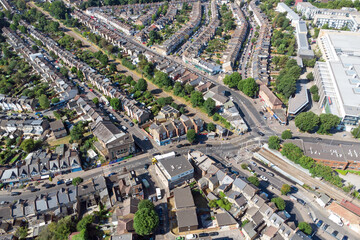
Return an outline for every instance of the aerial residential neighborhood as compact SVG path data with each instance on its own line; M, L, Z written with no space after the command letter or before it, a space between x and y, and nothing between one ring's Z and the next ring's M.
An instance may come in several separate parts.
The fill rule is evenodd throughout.
M191 239L204 240L358 240L360 233L360 0L162 0L152 1L104 0L0 0L0 240L36 239L41 240L187 240Z

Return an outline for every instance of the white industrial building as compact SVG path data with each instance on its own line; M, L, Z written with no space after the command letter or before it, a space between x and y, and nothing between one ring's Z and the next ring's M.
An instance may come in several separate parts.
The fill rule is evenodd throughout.
M323 112L335 114L341 118L343 127L349 132L359 124L360 116L360 72L360 33L347 31L325 30L321 30L318 39L318 44L322 53L325 62L317 62L314 69L315 82L319 89L320 100L319 105Z

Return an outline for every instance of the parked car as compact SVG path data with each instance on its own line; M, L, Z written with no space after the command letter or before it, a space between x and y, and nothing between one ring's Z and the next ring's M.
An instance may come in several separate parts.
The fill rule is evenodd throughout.
M62 180L58 180L57 183L57 185L60 185L64 183L64 180L60 179Z
M133 127L135 125L133 124L135 123L131 122L129 123L130 127Z
M275 174L271 172L267 172L267 174L273 177L275 176Z
M210 144L206 144L206 147L212 147L212 145Z
M335 230L335 231L332 232L332 234L336 239L336 235L337 236L339 232Z
M11 194L9 195L13 196L17 196L21 194L21 192L11 192Z
M323 230L325 231L329 226L330 225L325 223L322 227Z
M149 164L145 164L144 167L145 171L146 170L149 168Z
M306 202L303 200L298 198L297 201L299 203L304 206L306 205Z
M266 172L266 169L262 167L258 167L260 171L265 172Z
M319 220L316 224L319 229L323 224L323 221L321 220Z
M184 145L181 144L179 144L175 146L177 147L175 148L180 148Z
M252 161L251 163L253 166L257 166L257 164L256 163Z
M259 131L257 133L261 136L265 136L265 134Z
M199 237L206 237L210 235L207 233L201 233L200 232Z
M35 188L31 188L31 190L29 191L34 192L39 191L41 189Z
M186 234L186 239L196 239L197 237L197 235L195 234L188 234L187 236Z
M262 175L260 175L260 179L265 180L263 181L268 181L268 178Z
M212 232L208 234L210 235L208 236L216 236L220 234L217 232Z

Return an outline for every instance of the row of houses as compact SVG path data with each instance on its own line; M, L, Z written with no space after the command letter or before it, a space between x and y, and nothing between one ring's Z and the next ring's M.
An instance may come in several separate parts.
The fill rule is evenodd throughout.
M201 3L202 2L198 1L194 3L193 3L189 21L178 31L165 41L159 49L160 50L162 54L167 55L171 53L185 40L191 35L196 27L200 25L202 14L202 8Z
M4 111L10 111L25 112L23 111L29 112L34 111L38 102L37 101L36 99L31 99L25 96L18 97L14 98L12 97L8 97L3 94L0 94L0 108Z
M226 50L223 54L223 63L222 67L224 72L231 72L235 69L234 68L235 63L239 56L239 53L244 42L245 41L248 30L248 25L247 21L243 12L240 8L240 6L235 3L230 3L230 8L236 21L237 25L237 26L233 34L232 34Z
M194 129L196 133L202 132L205 128L205 123L202 119L198 118L190 118L182 114L179 119L175 119L169 120L163 123L159 123L155 122L149 126L149 132L158 145L165 145L175 141L175 142L186 138L186 134L190 129Z
M62 49L51 39L45 36L33 28L31 26L27 25L31 35L32 35L37 39L43 42L45 46L59 56L65 63L71 67L75 67L79 69L83 73L84 77L88 80L107 96L114 98L121 98L123 105L123 110L127 112L129 116L141 123L149 119L150 115L150 111L142 106L141 104L134 100L130 98L125 94L119 91L112 86L111 85L111 81L102 75L97 73L96 71L85 63L78 59L71 53L67 51Z
M255 46L253 54L252 69L252 74L254 79L259 83L263 83L267 85L269 80L268 65L268 60L270 48L271 44L270 45L271 35L272 29L267 17L261 10L258 6L258 0L254 0L249 3L249 8L253 13L254 18L258 25L260 26L258 39Z
M223 88L225 87L218 86L206 80L204 80L199 75L172 61L144 48L140 45L124 39L128 39L120 33L108 29L103 25L78 11L73 12L74 17L79 19L79 21L83 23L104 37L123 49L123 51L136 59L141 54L145 56L148 61L156 64L156 69L169 75L170 78L183 84L189 84L199 91L204 93L204 97L205 101L209 96L216 101L218 107L222 107L230 99L223 94L227 91ZM248 128L234 104L230 104L226 109L228 111L224 113L224 117L228 119L231 125L233 125L239 133L247 132ZM104 84L99 84L100 87Z
M24 181L28 181L30 180L35 181L40 179L49 178L49 176L55 176L61 174L65 174L71 172L81 171L82 169L80 159L77 150L72 148L66 148L63 144L57 147L56 152L48 152L41 150L36 151L31 153L23 160L18 163L15 167L8 169L2 169L1 180L4 183Z
M94 7L95 8L89 8L84 12L88 15L93 18L94 17L99 19L117 29L123 32L128 35L134 35L135 31L135 30L132 25L130 25L124 22L122 22L114 17L111 16L105 12L102 11L102 9Z
M29 44L25 43L16 32L8 28L4 27L2 30L8 41L16 51L26 58L28 63L30 63L35 71L40 75L50 84L57 93L56 97L60 99L60 101L66 101L75 97L78 91L72 82L67 79L40 53L36 53L30 48Z
M52 190L45 194L35 195L25 199L20 199L10 203L3 204L0 209L3 223L4 222L20 221L24 223L27 222L29 228L33 238L38 236L42 229L53 221L57 221L64 217L69 216L77 217L82 215L85 212L90 212L98 209L98 205L101 201L106 207L112 207L105 178L102 176L89 180L82 183L77 186L72 186L61 188L58 190Z
M5 137L6 136L11 138L11 135L13 135L13 133L18 132L15 136L35 137L39 137L49 128L49 124L48 120L44 119L36 119L32 117L28 116L23 116L19 118L15 117L1 116L0 119L0 128L1 136Z
M288 222L290 215L285 211L279 211L276 207L274 203L270 202L266 194L262 193L258 188L250 183L245 179L237 176L221 165L216 163L206 155L199 151L193 151L188 153L188 159L195 167L195 173L199 176L198 185L204 192L209 192L207 195L208 200L219 200L217 196L220 192L224 193L227 199L232 205L229 212L232 217L250 220L246 225L241 227L246 239L252 240L262 235L261 239L280 239L293 240L301 238L304 239L310 239L295 227L294 223Z

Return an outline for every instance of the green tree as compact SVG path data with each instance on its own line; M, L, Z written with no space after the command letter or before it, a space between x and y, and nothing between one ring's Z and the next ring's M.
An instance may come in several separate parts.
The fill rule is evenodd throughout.
M78 185L83 182L83 179L80 177L76 177L72 180L72 184L75 186L79 186Z
M292 132L289 130L285 130L284 132L283 130L281 137L283 140L290 139L292 138Z
M259 87L258 85L253 78L247 78L247 79L240 81L237 86L239 90L240 90L246 95L250 97L254 97L258 91Z
M77 123L79 124L74 125L70 132L70 135L71 139L77 141L83 138L84 130L84 126L82 122Z
M306 234L309 235L311 234L313 230L312 229L311 225L309 223L305 222L300 222L298 225L299 230L300 230Z
M283 184L281 188L281 193L282 195L286 195L290 192L291 188L290 185L286 184Z
M277 198L273 198L272 197L271 202L275 203L276 207L280 210L284 210L286 206L286 204L284 200L280 197L275 197Z
M224 84L230 87L231 88L235 88L237 87L239 82L240 82L242 78L240 74L237 72L235 72L230 75L226 75L224 79L223 80Z
M55 98L57 97L51 99L51 103L53 103L54 104L59 102L60 101L59 98Z
M280 138L277 136L270 136L268 141L268 145L270 149L272 149L279 150L280 148Z
M113 63L109 65L109 69L111 72L115 72L117 70L116 66L117 65Z
M17 238L22 239L26 239L28 232L28 228L26 225L25 227L21 227L16 230L15 235Z
M96 105L100 104L99 103L99 99L96 97L92 99L93 103Z
M149 200L145 199L146 200L141 200L138 204L138 208L139 210L142 209L146 208L154 210L155 208L154 204Z
M251 176L247 178L248 181L257 187L260 185L260 182L258 178L254 176Z
M216 130L216 128L215 124L210 122L210 123L207 124L207 130L208 132L212 132Z
M282 147L281 154L286 157L290 160L296 162L303 156L303 152L299 147L292 143L284 143Z
M204 103L203 105L207 114L209 115L207 116L211 116L215 113L214 112L216 105L215 101L211 98L208 98Z
M32 139L26 139L21 143L20 148L22 149L26 152L29 153L33 151L35 147L34 140Z
M212 208L217 208L218 207L217 203L215 199L211 200L210 200L208 204L209 207Z
M48 97L44 94L42 94L38 99L40 106L43 109L48 109L50 107L50 103Z
M306 77L309 81L313 81L314 80L314 76L312 72L311 72L307 74Z
M204 100L201 92L197 91L195 91L191 93L190 101L191 101L193 107L200 106L202 106L204 102Z
M311 94L318 94L318 87L315 85L313 85L310 89Z
M295 119L295 124L300 130L301 131L311 132L312 131L318 126L320 120L318 116L312 112L303 112L296 116Z
M165 87L170 86L172 85L172 81L167 74L159 71L160 72L156 72L154 78L154 82L161 87Z
M196 133L194 129L190 129L189 131L188 129L186 136L187 136L187 140L191 143L193 143L196 139Z
M360 126L356 128L355 128L351 131L351 135L352 134L354 138L360 138Z
M321 114L320 117L320 125L318 131L318 133L325 134L329 133L329 131L339 125L341 120L340 119L338 116L328 113L326 114Z
M115 110L120 110L121 108L121 103L119 99L117 98L111 98L110 102L110 106Z
M87 215L83 217L82 218L77 224L76 227L77 231L87 230L89 225L94 222L94 215Z
M148 86L146 80L142 78L140 78L136 84L135 87L136 90L142 91L146 91Z
M135 213L133 226L135 230L135 232L141 236L150 235L158 225L159 221L159 217L153 209L146 208L142 208L144 209L140 209Z

